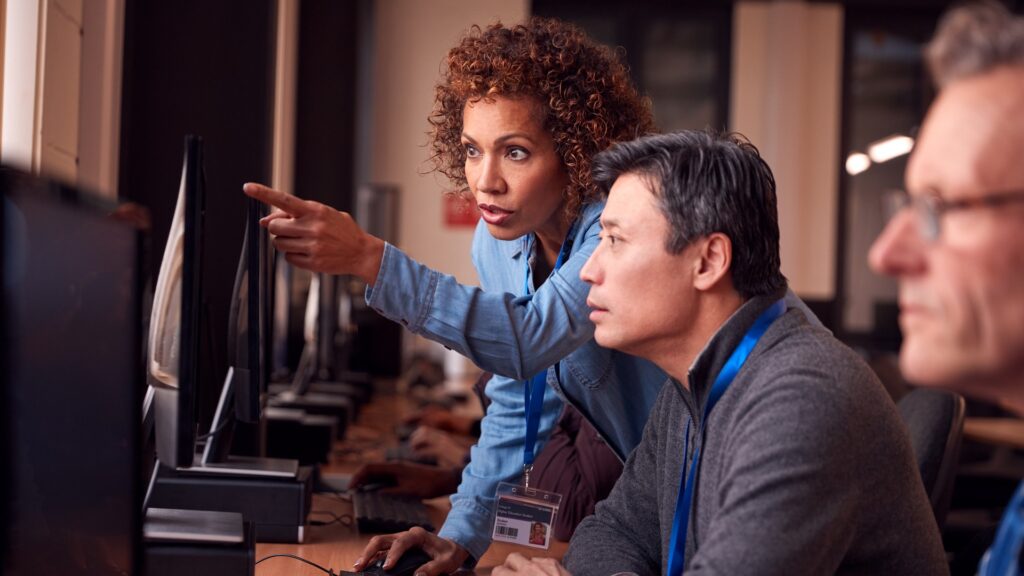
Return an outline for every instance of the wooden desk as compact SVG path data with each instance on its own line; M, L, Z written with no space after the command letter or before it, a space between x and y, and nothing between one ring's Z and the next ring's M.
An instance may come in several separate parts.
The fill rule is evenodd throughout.
M256 543L256 560L272 554L288 553L297 555L334 570L351 570L352 565L370 539L371 535L360 535L354 527L335 523L325 526L311 526L307 528L306 543L300 544ZM546 551L501 543L492 545L478 565L477 573L488 574L493 567L502 564L509 553L518 552L531 557L542 556L561 558L568 547L567 543L553 541L551 549ZM256 576L322 576L323 572L293 559L283 558L271 558L256 567ZM322 512L327 511L338 515L351 514L351 504L331 496L316 494L313 499L311 520L331 520L331 516ZM440 498L428 501L434 523L440 527L448 508L447 498Z
M393 433L394 426L413 411L413 404L407 396L396 394L378 394L372 403L363 408L357 425L350 427L345 441L337 443L330 464L324 467L324 473L351 473L363 463L383 459L387 448L396 445L397 441ZM272 554L294 554L336 571L349 569L373 535L359 535L354 526L347 526L336 522L325 526L307 526L306 541L302 544L256 543L256 560ZM491 568L502 564L507 556L513 552L519 552L530 557L546 556L562 558L569 544L552 540L552 548L546 551L503 543L493 544L478 564L477 573L488 574ZM256 576L322 576L324 572L296 560L287 558L271 558L256 567ZM333 521L332 515L352 517L352 503L336 495L314 494L310 521ZM447 497L427 500L435 526L441 526L450 507Z
M966 438L984 443L1024 450L1024 419L1012 418L966 418L964 424L964 434Z

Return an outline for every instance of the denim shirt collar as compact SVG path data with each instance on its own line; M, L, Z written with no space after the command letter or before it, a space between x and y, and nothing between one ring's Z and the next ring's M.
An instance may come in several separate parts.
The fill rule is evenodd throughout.
M528 258L532 257L533 247L535 236L532 232L515 239L505 241L495 240L499 252L506 258L513 260L519 260L525 253ZM583 238L589 226L590 221L598 219L604 207L604 201L587 203L581 206L578 218L581 225L576 227L575 236L570 254L575 253L583 244Z

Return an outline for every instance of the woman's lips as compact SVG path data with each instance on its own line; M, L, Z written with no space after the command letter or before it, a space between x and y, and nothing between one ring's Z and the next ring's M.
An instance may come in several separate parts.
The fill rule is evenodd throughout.
M481 204L477 204L482 217L488 224L496 225L500 225L511 216L513 212L493 205Z

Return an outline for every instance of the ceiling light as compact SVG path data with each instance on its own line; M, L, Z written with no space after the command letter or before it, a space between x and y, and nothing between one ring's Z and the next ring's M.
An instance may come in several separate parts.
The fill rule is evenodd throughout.
M881 163L909 153L912 149L914 144L914 139L908 136L902 135L894 135L869 145L867 149L867 153L871 160L876 163Z
M846 170L849 175L853 176L865 171L871 166L871 160L866 154L859 152L854 152L848 156L845 165Z

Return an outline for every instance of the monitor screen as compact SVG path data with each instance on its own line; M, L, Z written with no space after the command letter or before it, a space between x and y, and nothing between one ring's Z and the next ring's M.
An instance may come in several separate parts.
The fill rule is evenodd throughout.
M230 317L229 337L234 339L229 345L233 351L233 357L228 359L235 371L235 414L240 421L255 422L259 420L261 395L266 389L267 367L266 347L270 336L267 329L269 293L267 270L268 266L267 256L268 250L267 233L258 222L265 214L262 203L252 198L248 198L245 234Z
M197 408L199 344L200 334L202 231L205 197L201 138L189 135L185 141L185 157L176 208L158 276L150 324L147 378L154 391L153 402L157 457L163 465L174 468L191 467L195 454L197 430Z
M229 316L228 335L228 370L209 432L203 435L206 439L202 461L204 465L226 462L230 454L235 436L235 421L258 424L269 373L268 349L270 342L268 305L271 299L269 283L267 254L269 250L268 235L259 222L266 213L261 203L250 197L248 201L245 231L235 279ZM262 453L260 431L257 427L249 429L256 435L256 453Z
M2 506L6 549L0 549L3 574L130 574L138 572L138 541L141 531L140 405L142 368L139 353L139 240L137 230L108 216L114 207L70 188L0 168L0 188L3 198L3 266L2 335L3 363L0 369L0 419L3 423Z

